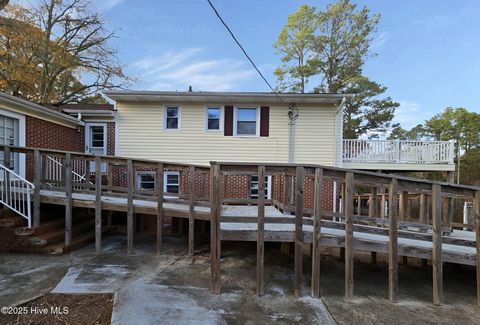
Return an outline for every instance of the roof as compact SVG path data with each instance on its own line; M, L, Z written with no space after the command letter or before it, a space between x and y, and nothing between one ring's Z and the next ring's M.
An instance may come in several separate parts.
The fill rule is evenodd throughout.
M66 124L73 126L83 126L84 122L77 119L73 117L31 102L8 94L0 92L0 104L3 103L13 105L19 107L27 112L32 112L36 116L43 117Z
M114 105L110 104L93 104L80 103L76 104L72 104L54 105L50 105L46 106L48 107L55 110L60 112L64 111L68 111L67 110L71 112L76 111L98 111L96 110L105 111L114 111Z
M262 104L283 103L288 104L292 103L301 104L331 104L333 105L340 104L344 98L348 99L354 96L350 94L316 94L310 93L306 94L292 93L287 93L277 94L269 92L187 92L165 91L145 91L123 90L116 90L114 91L104 91L103 94L115 101L120 102L173 102L218 103L226 104L229 103L251 103Z

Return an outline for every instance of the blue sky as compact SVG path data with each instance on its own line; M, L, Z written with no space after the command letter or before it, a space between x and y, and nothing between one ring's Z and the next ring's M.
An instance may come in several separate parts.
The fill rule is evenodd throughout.
M480 112L479 104L480 94L478 90L480 71L480 2L476 0L449 1L445 0L406 0L398 1L358 0L353 2L361 6L366 5L373 13L380 13L382 17L374 43L374 50L378 55L367 62L365 72L368 77L389 87L387 94L401 104L395 119L405 127L414 126L449 106L464 107L472 111ZM119 50L118 55L127 72L140 80L132 89L167 90L186 90L190 84L197 91L269 91L267 87L249 64L212 11L205 0L93 0L95 4L107 20L109 29L117 30L114 44ZM213 0L215 5L254 60L270 81L275 82L273 71L280 61L272 46L285 22L288 15L305 3L322 8L330 1L261 0Z

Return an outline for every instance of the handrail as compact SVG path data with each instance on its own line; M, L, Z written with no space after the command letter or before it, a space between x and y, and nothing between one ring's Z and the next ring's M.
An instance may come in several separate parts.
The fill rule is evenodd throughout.
M27 219L29 228L31 228L31 196L35 188L34 184L30 182L18 174L3 165L0 165L0 181L2 186L0 186L0 202L18 214Z
M343 155L342 157L344 162L361 162L384 163L428 164L454 164L454 141L423 141L401 140L374 140L352 139L343 139Z

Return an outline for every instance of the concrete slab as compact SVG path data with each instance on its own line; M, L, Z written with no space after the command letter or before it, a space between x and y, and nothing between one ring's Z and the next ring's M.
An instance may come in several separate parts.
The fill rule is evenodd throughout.
M261 297L255 295L255 243L222 243L222 294L216 295L210 294L210 269L208 247L197 245L196 256L186 256L186 238L167 237L164 254L157 257L154 253L154 238L135 237L134 254L129 257L126 253L126 238L117 236L104 238L102 254L95 254L93 244L66 256L0 254L0 305L11 306L49 291L65 293L85 293L114 292L115 298L112 320L113 324L247 324L269 324L274 322L281 324L372 324L429 324L433 323L454 324L469 324L480 323L480 314L475 306L475 273L473 267L446 264L444 273L445 281L445 305L438 307L431 305L431 268L414 265L400 265L399 303L391 304L386 300L388 270L383 256L378 256L379 263L375 265L368 263L369 254L356 253L355 276L355 299L346 302L343 297L343 261L338 259L338 249L325 250L321 263L321 299L310 298L310 259L306 256L304 260L303 297L297 299L293 294L293 257L279 255L279 245L267 242L265 260L265 295Z

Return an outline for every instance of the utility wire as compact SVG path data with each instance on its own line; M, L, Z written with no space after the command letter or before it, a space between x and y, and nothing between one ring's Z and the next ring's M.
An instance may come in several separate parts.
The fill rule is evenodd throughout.
M230 34L233 39L240 48L246 57L250 62L252 65L256 70L260 76L269 87L272 91L279 99L283 104L284 102L280 95L274 89L271 85L258 68L241 44L237 39L227 24L221 16L211 1L212 0L207 0L210 6L213 10L218 18L225 27Z

